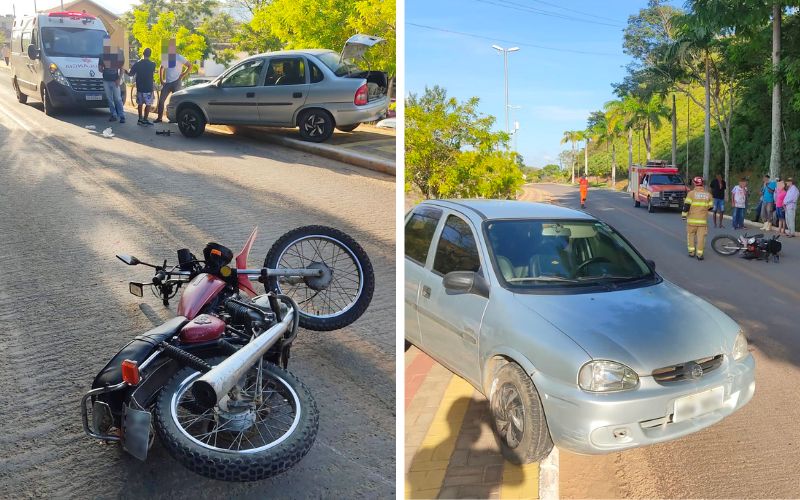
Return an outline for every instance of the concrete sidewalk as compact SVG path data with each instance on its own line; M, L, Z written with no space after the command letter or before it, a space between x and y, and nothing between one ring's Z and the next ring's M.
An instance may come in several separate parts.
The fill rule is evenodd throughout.
M449 371L412 345L405 354L405 498L540 498L540 464L517 466L506 461L502 456L492 428L488 401L469 384ZM543 497L553 497L544 492Z

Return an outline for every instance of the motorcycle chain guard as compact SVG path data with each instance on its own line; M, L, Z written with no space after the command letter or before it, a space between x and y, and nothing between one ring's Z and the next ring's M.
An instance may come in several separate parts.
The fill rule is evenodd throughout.
M123 427L123 449L139 460L146 461L150 440L152 415L150 412L135 409L127 405L124 410Z

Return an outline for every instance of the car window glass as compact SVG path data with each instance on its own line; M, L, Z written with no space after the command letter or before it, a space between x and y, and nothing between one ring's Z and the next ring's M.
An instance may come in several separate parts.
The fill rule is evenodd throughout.
M319 83L324 79L324 75L321 69L316 65L312 62L309 61L310 74L311 78L311 83Z
M433 270L444 275L453 271L469 271L478 272L480 268L480 260L474 234L467 222L455 215L450 215L447 219L439 240L435 256Z
M276 58L270 59L264 85L269 86L296 85L305 83L305 63L303 58L293 57L295 58Z
M235 68L222 79L221 84L222 87L252 87L256 86L263 66L263 59L256 59L248 61Z
M406 224L405 229L405 255L423 265L426 261L434 232L442 215L442 210L430 207L418 207L414 212Z
M26 52L27 50L28 45L30 45L31 41L31 31L27 31L22 33L21 40L21 52Z

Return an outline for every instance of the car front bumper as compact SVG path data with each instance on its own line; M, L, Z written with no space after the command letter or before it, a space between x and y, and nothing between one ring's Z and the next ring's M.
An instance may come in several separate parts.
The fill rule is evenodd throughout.
M325 108L331 111L337 126L343 126L354 125L365 122L376 121L384 117L388 110L389 100L387 96L382 97L382 98L372 101L365 105L359 106L352 104L341 105L334 107L325 106Z
M684 204L684 198L677 198L655 197L651 197L650 202L652 206L662 208L682 208Z
M581 454L602 454L677 439L717 423L749 402L755 392L755 363L751 354L739 361L726 361L720 368L709 373L699 381L674 382L667 385L658 384L649 376L640 378L640 387L630 391L602 394L588 393L573 385L564 384L535 373L533 379L540 394L551 436L556 446ZM676 399L710 390L719 387L724 387L723 403L720 408L689 419L673 422Z
M46 85L48 95L53 105L59 108L99 108L108 107L108 101L104 90L90 91L78 91L54 81L49 81Z

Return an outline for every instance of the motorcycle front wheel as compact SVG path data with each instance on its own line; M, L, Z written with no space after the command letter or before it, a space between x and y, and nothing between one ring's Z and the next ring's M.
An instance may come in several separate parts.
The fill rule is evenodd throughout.
M256 481L277 475L296 465L309 451L316 437L319 419L316 404L307 388L291 373L273 364L264 361L259 385L256 366L246 375L238 399L206 410L195 402L190 388L201 373L188 367L179 371L162 390L156 403L156 430L162 442L172 456L184 466L196 473L213 479L229 481ZM213 358L208 361L213 367L225 358Z
M268 251L264 266L273 269L322 269L322 276L309 278L270 277L265 287L268 292L272 291L289 296L299 305L299 325L310 330L328 331L342 328L354 322L364 313L372 299L375 283L373 267L366 253L356 241L344 232L326 226L305 226L290 231L279 238Z
M720 235L712 238L711 246L716 253L723 256L730 256L736 254L742 249L736 237L729 235Z

